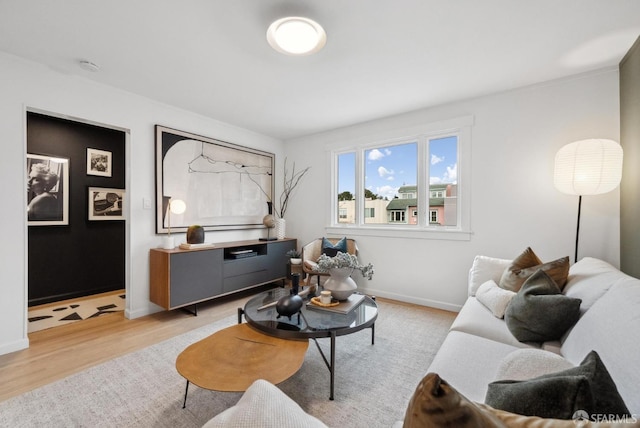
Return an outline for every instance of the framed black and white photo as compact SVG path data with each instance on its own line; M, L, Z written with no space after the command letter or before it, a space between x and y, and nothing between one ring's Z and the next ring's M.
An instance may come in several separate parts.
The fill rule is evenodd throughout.
M88 192L88 219L92 221L119 220L124 220L123 203L124 203L125 189L120 189L93 187L89 187Z
M262 228L264 217L268 212L274 189L273 175L275 154L234 144L220 140L156 125L156 234L167 233L170 225L172 232L185 232L189 225L199 224L206 230L220 230ZM182 200L186 207L183 213L167 215L170 200Z
M110 177L112 176L112 152L90 148L87 148L87 175L92 175Z
M69 225L69 159L33 154L27 154L26 161L27 185L27 208L28 226Z

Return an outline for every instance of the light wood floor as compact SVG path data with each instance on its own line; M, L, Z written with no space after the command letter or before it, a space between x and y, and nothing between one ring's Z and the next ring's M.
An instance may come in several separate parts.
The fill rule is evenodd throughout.
M198 317L181 310L162 312L131 320L125 319L122 312L102 316L29 334L30 348L0 356L0 402L114 358L143 348L237 313L237 308L243 306L250 296L239 296L198 304Z
M123 313L109 314L71 324L29 334L30 348L0 356L0 402L114 358L146 347L232 315L236 315L238 307L243 307L246 301L259 290L255 289L245 295L223 298L198 305L198 317L181 310L162 312L131 320L125 319Z

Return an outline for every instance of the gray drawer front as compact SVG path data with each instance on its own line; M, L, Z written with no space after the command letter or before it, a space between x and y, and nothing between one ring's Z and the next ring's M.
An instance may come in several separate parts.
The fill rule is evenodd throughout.
M254 285L271 281L273 278L268 271L264 270L259 272L254 272L227 278L224 278L223 292L225 293L245 288Z
M209 250L180 254L173 254L171 257L170 270L170 306L174 307L209 298L222 292L222 272L220 268L222 262L223 250Z
M264 271L268 269L269 261L267 256L260 255L242 259L230 260L225 260L223 264L223 274L224 278L228 278L246 274Z

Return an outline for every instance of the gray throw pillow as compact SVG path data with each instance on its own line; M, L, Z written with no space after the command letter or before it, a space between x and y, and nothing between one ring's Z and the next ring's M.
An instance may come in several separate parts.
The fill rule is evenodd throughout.
M564 296L554 281L543 270L539 269L526 281L507 307L505 314L505 321L510 332L521 342L542 342L560 339L566 331L578 321L580 314L580 306L581 300Z
M527 416L535 416L544 418L565 419L571 419L575 412L579 410L593 409L593 401L592 392L589 381L586 376L558 376L547 379L537 378L526 381L516 381L506 380L493 382L489 385L485 399L485 403L494 408Z
M616 386L596 351L591 351L578 366L525 381L499 381L489 384L485 402L488 405L498 409L529 416L534 416L563 419L570 419L575 411L582 410L590 414L598 414L615 415L619 418L629 417L630 413L618 391Z

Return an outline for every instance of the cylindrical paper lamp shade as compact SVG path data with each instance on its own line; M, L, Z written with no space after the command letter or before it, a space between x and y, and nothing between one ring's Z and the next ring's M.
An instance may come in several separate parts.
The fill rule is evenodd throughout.
M620 184L622 173L623 151L621 146L615 141L604 139L589 139L567 144L558 151L555 158L554 185L561 192L574 195L594 195L610 192Z

